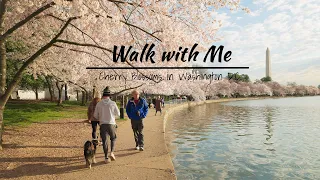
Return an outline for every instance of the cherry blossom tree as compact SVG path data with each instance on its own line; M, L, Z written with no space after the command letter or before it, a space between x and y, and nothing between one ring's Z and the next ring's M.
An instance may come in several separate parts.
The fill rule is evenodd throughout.
M209 94L207 94L213 96L222 95L224 97L231 97L232 93L233 93L232 90L231 85L229 80L225 79L222 80L216 81L214 82L216 83L213 83L209 91Z
M266 82L266 85L269 86L272 90L272 94L276 96L285 96L285 91L284 87L277 82L272 81L270 82Z
M296 88L296 94L302 96L306 95L307 93L307 88L303 85L298 85Z
M320 92L319 88L318 88L314 86L308 86L308 94L311 95L318 95Z
M85 69L73 68L69 63L74 65L80 63L84 66L102 65L111 67L120 64L110 63L114 45L135 45L137 49L142 49L145 43L156 43L156 51L165 50L169 51L175 49L181 45L190 46L197 42L201 42L198 49L205 49L204 45L211 43L215 34L222 23L213 19L214 10L224 7L238 10L240 1L224 0L178 1L174 0L164 1L154 1L96 0L89 1L57 0L52 1L44 0L13 1L3 0L0 3L0 127L0 140L2 140L3 124L3 110L12 92L19 83L24 72L33 66L33 76L40 72L46 74L54 76L61 82L69 82L86 89L94 85L103 86L98 84L94 78L88 78L79 74L84 73ZM6 63L7 55L5 45L7 39L23 42L28 49L23 53L15 54L15 59L20 59L23 63L8 86L6 80ZM122 81L114 86L120 90L124 87L128 89L144 85L133 82ZM150 65L150 62L144 63L136 63L127 61L119 66ZM97 64L97 59L105 62ZM172 66L176 63L167 63L168 66ZM77 52L75 55L70 52ZM139 72L144 74L144 70Z
M288 82L286 88L285 86L285 91L287 95L291 95L291 96L295 95L296 91L296 86L298 85L294 82Z
M238 95L247 97L248 96L251 94L250 88L248 84L248 83L243 82L239 82L238 85L235 90L235 94L239 94Z
M265 95L270 96L274 95L272 93L272 89L268 86L264 84L257 84L257 88L260 94L261 95Z

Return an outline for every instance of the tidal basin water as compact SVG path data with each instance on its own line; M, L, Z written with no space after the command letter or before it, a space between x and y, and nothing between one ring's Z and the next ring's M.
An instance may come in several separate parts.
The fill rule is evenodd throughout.
M178 180L201 179L242 179L246 180L251 179L260 179L264 180L277 179L320 179L320 96L313 97L304 97L272 99L240 101L223 103L216 103L198 106L186 110L182 110L173 115L169 122L166 137Z

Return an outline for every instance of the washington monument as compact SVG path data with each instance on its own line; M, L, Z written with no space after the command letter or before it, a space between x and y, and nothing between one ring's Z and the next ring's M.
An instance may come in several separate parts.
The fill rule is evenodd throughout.
M266 77L271 77L271 66L270 57L270 53L269 48L267 48L266 53Z

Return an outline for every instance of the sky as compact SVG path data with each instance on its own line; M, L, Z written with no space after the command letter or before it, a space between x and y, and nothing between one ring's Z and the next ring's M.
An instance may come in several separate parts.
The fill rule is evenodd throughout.
M271 76L273 80L285 85L289 82L295 82L298 84L320 86L320 0L253 0L255 1L241 0L241 6L248 7L251 11L249 14L241 10L235 11L231 11L227 9L221 9L214 14L215 18L222 21L222 27L216 35L222 39L212 44L217 46L223 45L225 49L232 51L231 60L222 66L248 66L250 69L215 71L217 73L237 72L240 74L248 74L251 80L260 79L265 76L266 49L269 48L271 61Z

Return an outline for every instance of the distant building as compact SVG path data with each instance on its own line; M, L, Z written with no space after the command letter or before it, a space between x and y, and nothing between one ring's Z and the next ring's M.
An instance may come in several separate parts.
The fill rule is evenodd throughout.
M271 77L271 66L270 53L269 48L267 48L266 53L266 77Z
M11 95L12 100L13 99L30 100L35 100L36 98L34 91L30 90L23 90L18 88L16 89L15 89ZM39 90L38 93L38 99L41 100L50 100L50 94L48 90L48 89L44 90ZM73 90L68 90L68 95L71 101L75 101L77 100L77 96ZM58 91L59 90L55 89L54 94L54 98L56 98L59 96ZM62 95L62 99L64 102L65 98L65 92L63 88ZM81 96L81 91L79 97L80 100Z

